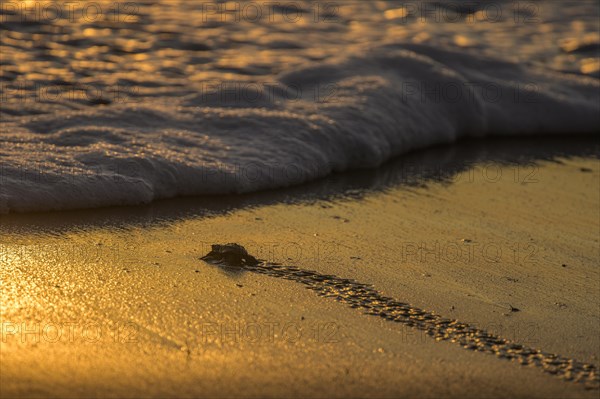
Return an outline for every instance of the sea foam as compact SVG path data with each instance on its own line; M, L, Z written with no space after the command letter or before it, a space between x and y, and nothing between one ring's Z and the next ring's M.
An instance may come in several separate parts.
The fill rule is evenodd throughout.
M336 171L376 167L391 158L413 150L475 136L587 133L595 134L600 123L600 83L595 76L558 70L537 62L518 62L502 52L476 51L435 41L422 42L386 38L355 46L338 44L348 51L328 57L312 57L288 67L275 57L264 74L257 65L246 65L238 77L223 71L186 85L193 77L173 78L173 84L142 82L142 90L127 101L111 101L82 105L68 100L38 101L25 113L20 102L7 101L0 136L0 209L1 213L73 209L146 203L157 199L181 196L239 193L289 186L319 178ZM293 46L280 41L284 55ZM301 44L300 34L291 34Z

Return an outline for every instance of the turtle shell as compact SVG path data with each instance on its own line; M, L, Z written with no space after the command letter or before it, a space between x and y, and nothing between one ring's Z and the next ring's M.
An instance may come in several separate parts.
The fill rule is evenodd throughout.
M235 243L228 243L226 244L215 244L211 245L211 251L200 259L204 260L204 261L215 264L223 264L229 266L235 266L256 265L260 263L256 258L249 254L243 246Z

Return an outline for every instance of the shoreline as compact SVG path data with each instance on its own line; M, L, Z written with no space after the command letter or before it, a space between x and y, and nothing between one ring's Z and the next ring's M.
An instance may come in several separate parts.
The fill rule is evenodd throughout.
M181 213L180 209L191 209L190 215L200 206L205 206L218 212L242 204L256 205L273 203L282 198L291 198L293 202L322 199L326 197L336 198L345 195L344 190L355 189L367 192L376 191L400 185L426 184L430 181L452 181L454 176L475 164L494 163L520 165L532 165L538 161L551 160L557 157L593 157L600 158L600 142L594 135L582 134L535 135L531 134L518 137L499 136L461 138L452 143L438 144L410 151L387 160L377 167L347 170L340 172L333 172L324 176L288 186L241 193L192 195L182 195L166 198L153 199L144 203L91 207L33 211L0 212L0 221L8 222L21 220L26 224L35 217L56 214L67 215L79 212L84 217L92 211L108 214L117 214L124 219L130 218L128 213L142 213L146 219L145 211L153 212ZM61 183L41 172L37 178L42 183ZM76 186L68 186L64 189L76 190ZM21 174L27 177L27 168ZM61 177L69 181L69 175Z
M587 157L600 159L600 139L588 134L565 134L561 135L526 135L519 137L503 137L497 136L462 138L453 143L435 145L396 156L377 167L334 172L321 178L290 186L236 194L211 194L196 196L180 196L154 200L150 203L44 211L0 213L0 219L4 224L35 225L39 218L46 220L51 227L60 224L66 215L65 225L74 225L79 218L90 219L92 224L102 224L116 215L121 220L135 224L135 216L147 220L157 216L172 219L201 215L200 209L216 213L221 213L240 208L285 202L296 203L343 198L351 191L358 191L350 194L360 195L402 186L422 185L432 182L452 182L456 175L476 165L495 164L529 167L540 161L553 161L557 158ZM97 212L101 216L92 216Z

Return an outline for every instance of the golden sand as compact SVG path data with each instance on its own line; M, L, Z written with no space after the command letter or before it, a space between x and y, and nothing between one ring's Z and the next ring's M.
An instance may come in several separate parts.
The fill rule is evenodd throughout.
M371 285L383 295L542 351L598 367L600 278L598 269L600 172L598 160L578 158L527 166L478 165L445 182L428 181L426 187L409 185L333 199L243 207L204 215L167 218L157 223L151 214L133 224L119 216L124 210L109 210L108 223L74 223L70 228L18 229L20 218L5 219L0 257L2 263L0 396L5 397L143 397L238 396L395 397L399 395L429 397L521 396L534 397L597 397L598 389L543 372L541 368L466 349L450 341L437 341L420 330L371 315L328 297L321 297L296 281L211 265L198 259L215 243L237 242L261 259ZM75 219L90 212L63 214Z

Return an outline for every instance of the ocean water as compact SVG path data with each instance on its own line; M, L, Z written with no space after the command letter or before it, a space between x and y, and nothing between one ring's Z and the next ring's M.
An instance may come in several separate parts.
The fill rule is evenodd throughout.
M162 0L137 2L93 1L4 1L0 9L0 213L57 210L140 204L167 197L248 192L294 185L344 170L375 167L406 152L467 137L597 133L600 122L600 6L597 1L448 1L444 2L368 1L299 1L219 2Z

